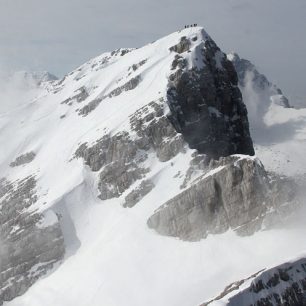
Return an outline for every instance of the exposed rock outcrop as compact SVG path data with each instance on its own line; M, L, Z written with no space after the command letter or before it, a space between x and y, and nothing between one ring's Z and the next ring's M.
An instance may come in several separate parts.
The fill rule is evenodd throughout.
M101 193L99 197L103 200L110 199L115 197L119 197L123 192L130 188L132 184L141 179L145 177L145 175L149 170L138 166L134 161L126 163L122 160L118 160L111 163L105 166L100 173L98 187Z
M36 181L34 177L28 177L23 180L15 182L10 182L5 179L0 179L0 205L1 209L0 218L0 291L0 306L5 301L9 301L25 292L38 278L47 273L47 271L53 268L54 264L63 258L65 251L64 241L61 229L59 223L55 214L50 211L49 216L39 213L31 211L31 206L37 201L36 190Z
M145 178L145 175L150 171L142 164L147 158L149 153L153 151L159 160L164 162L169 160L180 152L184 152L184 141L180 134L178 134L164 114L163 107L164 107L162 99L158 101L152 101L129 117L132 133L124 132L120 132L112 136L107 134L91 146L85 143L80 146L75 153L75 157L84 159L85 163L95 172L99 171L99 179L98 186L100 193L100 198L103 200L121 196L127 190L137 181ZM125 206L127 207L135 205L144 195L152 190L153 185L142 183L139 191L139 187L127 194Z
M167 161L178 154L180 152L184 152L184 147L185 143L181 134L178 134L170 122L164 114L164 100L160 99L159 101L153 101L149 103L144 107L138 110L134 115L130 117L130 123L133 131L135 131L137 135L137 142L140 147L146 149L152 148L155 152L160 161Z
M129 76L132 72L133 70L134 72L139 69L139 68L147 63L147 59L146 59L144 60L143 60L136 64L134 64L128 69L129 73Z
M262 271L259 272L246 279L238 281L228 286L220 295L208 302L202 304L201 306L216 305L220 305L216 302L221 302L222 305L233 306L246 306L244 305L255 306L277 305L306 306L306 259L303 258L298 260L280 265L274 268Z
M78 93L74 95L73 96L68 98L62 102L60 103L63 104L71 105L76 101L78 103L80 103L86 100L89 96L89 95L86 88L84 87L82 87L77 90Z
M10 164L11 167L15 167L29 163L33 161L36 155L34 152L29 152L24 154L23 154L19 156L12 162Z
M195 50L191 51L196 57L196 63L189 69L186 60L179 55L175 57L172 67L175 71L169 76L169 86L167 94L168 104L172 113L168 116L177 132L182 133L185 140L191 148L197 149L201 153L205 153L211 157L216 158L233 154L243 154L254 155L254 151L252 142L249 131L249 127L246 108L242 100L242 96L238 87L238 80L236 72L232 64L220 50L212 39L208 38L202 43L197 45ZM176 46L172 47L171 50L180 54L189 50L191 42L186 38L182 38L181 42Z
M129 207L130 208L137 204L142 198L146 195L154 188L154 184L149 180L143 180L138 187L137 187L128 194L125 198L125 202L123 206L125 207Z
M291 180L271 179L265 171L261 163L255 159L233 156L210 162L210 170L206 170L207 173L200 176L188 187L182 192L159 208L148 220L148 226L156 230L159 234L178 237L184 240L198 240L204 238L209 234L216 234L224 232L230 228L242 235L252 234L257 230L275 223L278 218L282 219L285 204L293 201L295 193L295 185Z
M133 78L132 78L124 84L123 85L118 87L111 91L108 95L97 98L90 102L82 108L80 109L78 113L82 116L86 116L92 111L106 98L110 98L118 96L123 92L125 91L129 91L134 89L137 87L141 80L141 76L139 75Z
M182 37L179 43L174 46L170 48L170 51L173 51L180 54L181 53L188 51L190 48L191 42L190 44L189 38L188 40L186 36Z

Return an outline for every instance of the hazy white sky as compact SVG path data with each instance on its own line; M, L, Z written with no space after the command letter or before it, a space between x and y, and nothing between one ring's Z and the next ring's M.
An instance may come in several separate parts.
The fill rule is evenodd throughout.
M236 51L242 56L251 60L288 95L306 96L306 79L304 75L306 70L306 0L127 0L0 0L0 68L5 69L47 70L60 76L70 71L92 57L106 51L121 47L137 47L177 30L189 23L197 23L203 26L217 43L225 52Z

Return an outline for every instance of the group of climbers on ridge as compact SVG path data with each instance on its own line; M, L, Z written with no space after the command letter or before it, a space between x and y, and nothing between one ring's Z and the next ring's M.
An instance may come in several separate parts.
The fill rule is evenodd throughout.
M192 27L196 27L197 25L198 24L194 24L190 25L185 25L185 29L188 28Z

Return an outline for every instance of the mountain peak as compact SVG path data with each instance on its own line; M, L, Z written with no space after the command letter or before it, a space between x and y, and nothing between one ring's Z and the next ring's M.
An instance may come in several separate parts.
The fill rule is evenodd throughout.
M119 49L105 53L89 61L59 80L39 87L41 92L29 103L22 103L8 112L1 113L0 142L5 149L0 151L0 224L6 224L0 229L1 243L1 265L0 304L21 295L39 279L39 283L23 296L16 298L17 305L41 306L42 299L46 305L87 305L89 296L91 305L111 304L116 305L143 305L149 300L155 305L177 305L189 289L174 285L189 275L192 279L189 285L199 293L205 284L194 279L202 280L209 266L215 266L214 259L208 262L199 256L198 244L191 254L180 240L165 240L156 233L194 241L203 239L212 234L220 234L230 229L242 235L249 235L278 220L279 209L284 212L293 200L294 184L283 179L280 184L276 176L270 176L257 159L246 155L254 155L254 150L249 131L247 112L238 84L238 77L233 65L201 26L178 31L138 49ZM211 254L211 240L203 246L201 254ZM164 292L175 292L182 295L165 301ZM133 293L145 280L149 280L141 295ZM207 276L223 275L224 265L216 265L216 272ZM222 259L232 244L231 240L220 253ZM56 291L56 301L48 294L50 287ZM183 265L185 270L179 270L186 258L193 264ZM165 274L160 270L165 270L170 281L164 282ZM71 285L66 276L77 281ZM26 73L22 77L37 78ZM241 264L238 259L236 266L239 270ZM149 232L147 225L156 232ZM52 269L61 263L60 269ZM47 272L51 274L40 280ZM164 247L169 255L164 256ZM250 261L245 255L244 262ZM217 245L223 245L219 239Z

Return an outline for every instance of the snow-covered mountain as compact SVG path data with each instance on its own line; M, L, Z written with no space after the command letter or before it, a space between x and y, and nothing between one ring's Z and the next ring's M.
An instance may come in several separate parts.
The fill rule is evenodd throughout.
M252 64L246 64L236 55L226 56L202 28L196 27L179 31L138 49L119 49L94 58L60 80L46 80L38 83L34 96L24 98L0 113L0 144L5 150L0 150L0 244L0 301L7 305L75 305L198 305L214 296L230 283L302 252L305 230L303 223L297 222L296 211L300 211L299 184L290 175L305 174L297 152L291 156L293 166L285 165L284 152L289 153L288 142L301 150L305 144L303 140L305 111L291 108L280 91L257 72ZM271 140L278 126L291 127L290 135ZM259 129L263 129L268 139L260 138ZM274 158L283 164L279 169L274 165ZM250 132L247 110L250 114Z
M226 288L222 293L212 300L201 305L203 306L212 305L226 305L230 306L247 305L253 306L258 305L291 305L302 306L306 304L305 289L306 291L306 261L305 256L269 269L264 269L243 280L240 280L226 287Z
M0 98L1 102L0 107L0 113L11 111L19 107L23 104L34 99L38 96L41 95L44 89L47 89L51 82L56 80L57 78L53 75L48 72L44 71L30 72L22 71L18 71L13 73L4 72L0 73Z

